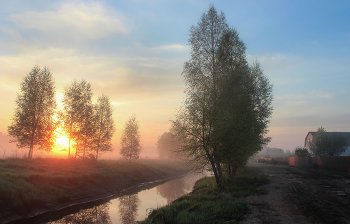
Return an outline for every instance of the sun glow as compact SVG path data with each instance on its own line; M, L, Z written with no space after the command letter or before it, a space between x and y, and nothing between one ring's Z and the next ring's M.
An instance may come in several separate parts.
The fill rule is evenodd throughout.
M68 154L69 142L69 138L68 138L66 133L59 127L56 131L56 135L54 147L53 146L52 153L55 155L59 155L59 156L63 155L67 155Z

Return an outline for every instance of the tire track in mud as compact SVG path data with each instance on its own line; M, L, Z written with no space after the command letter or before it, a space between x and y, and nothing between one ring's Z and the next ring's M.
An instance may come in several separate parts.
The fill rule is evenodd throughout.
M255 167L261 171L264 175L268 176L270 183L260 187L268 193L264 195L250 195L246 199L251 212L242 223L338 223L350 223L350 175L343 173L328 172L320 170L271 165L265 164L249 163L248 166Z

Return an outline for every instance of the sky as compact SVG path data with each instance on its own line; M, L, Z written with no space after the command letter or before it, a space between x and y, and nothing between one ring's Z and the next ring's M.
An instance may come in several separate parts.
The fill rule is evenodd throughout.
M54 75L57 95L62 95L64 88L76 80L84 79L92 84L94 102L101 93L109 96L113 107L116 130L112 142L118 152L121 133L125 123L131 115L135 114L140 124L141 144L146 149L154 149L159 135L169 130L177 110L181 107L184 97L185 84L181 75L184 63L190 59L189 30L192 25L196 25L202 15L212 5L219 11L225 14L228 25L236 29L247 48L246 55L250 64L257 60L272 84L274 97L273 105L274 109L269 126L268 136L273 138L268 146L292 150L298 146L304 146L304 139L309 131L315 131L322 126L328 131L350 131L350 2L346 0L329 1L317 0L263 0L224 0L220 1L192 0L168 1L164 0L90 1L0 0L0 132L6 133L14 113L16 96L22 79L36 65L49 67Z

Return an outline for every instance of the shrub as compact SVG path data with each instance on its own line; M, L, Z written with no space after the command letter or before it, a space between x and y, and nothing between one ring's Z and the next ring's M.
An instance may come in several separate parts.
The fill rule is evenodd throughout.
M295 149L295 155L299 157L311 157L311 155L308 150L309 149L303 148L298 147L298 148Z

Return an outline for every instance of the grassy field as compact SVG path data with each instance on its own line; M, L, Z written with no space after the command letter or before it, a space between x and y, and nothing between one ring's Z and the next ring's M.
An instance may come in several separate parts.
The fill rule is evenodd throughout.
M247 205L243 198L251 194L266 194L267 192L256 190L257 187L267 183L268 182L267 178L259 174L255 168L246 168L245 170L241 170L235 179L227 179L221 187L217 187L214 177L207 177L200 180L195 185L193 193L180 198L171 204L153 211L151 213L147 219L141 223L145 224L158 223L170 224L173 223L212 223L236 223L240 221L247 212L249 212Z
M25 210L29 208L38 207L44 204L55 202L65 202L69 200L72 195L77 195L91 191L91 188L96 191L100 189L111 189L121 183L125 186L130 186L145 181L156 178L162 178L187 172L186 167L177 163L163 162L155 160L150 161L142 160L130 163L122 160L114 161L110 160L92 161L87 160L43 159L0 159L0 198L1 202L11 206L13 210Z

